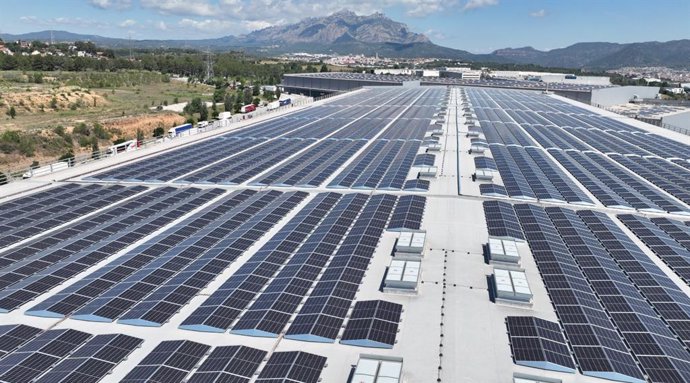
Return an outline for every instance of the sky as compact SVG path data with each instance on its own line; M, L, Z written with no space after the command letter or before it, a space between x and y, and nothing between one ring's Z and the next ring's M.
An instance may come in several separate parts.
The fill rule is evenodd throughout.
M690 0L378 0L374 1L362 0L321 1L317 0L34 0L1 0L0 33L16 34L46 30L63 30L76 33L135 39L182 39L187 40L244 34L268 26L292 23L306 17L321 17L346 8L360 14L382 12L393 19L407 24L413 32L426 34L434 43L475 53L487 53L501 48L530 46L542 50L561 48L579 42L605 41L623 43L649 41L665 41L690 38L688 19L690 15Z

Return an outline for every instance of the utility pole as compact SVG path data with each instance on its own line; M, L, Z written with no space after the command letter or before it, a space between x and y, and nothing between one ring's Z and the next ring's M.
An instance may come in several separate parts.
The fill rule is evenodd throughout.
M129 60L131 61L133 60L132 53L132 46L131 31L129 34Z
M214 76L213 69L212 55L209 47L206 53L207 53L206 68L206 81L208 81Z

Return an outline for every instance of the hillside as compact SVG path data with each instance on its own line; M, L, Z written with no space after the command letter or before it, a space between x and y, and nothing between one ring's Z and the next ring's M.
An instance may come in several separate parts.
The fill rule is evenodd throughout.
M307 18L297 23L269 27L244 35L194 40L131 40L105 37L96 35L81 35L63 31L52 31L53 39L57 41L91 41L101 46L112 48L176 48L209 49L220 51L241 50L253 54L267 56L297 52L377 55L398 58L424 57L483 62L533 64L548 67L559 67L601 70L630 66L665 66L677 68L690 68L690 40L680 40L664 42L645 42L625 44L602 42L585 42L547 51L541 51L531 47L498 49L490 54L479 55L435 44L424 34L413 32L407 25L393 20L380 13L360 17L353 12L344 10L325 17ZM3 38L9 40L37 40L48 41L52 38L50 30L19 35L3 34Z

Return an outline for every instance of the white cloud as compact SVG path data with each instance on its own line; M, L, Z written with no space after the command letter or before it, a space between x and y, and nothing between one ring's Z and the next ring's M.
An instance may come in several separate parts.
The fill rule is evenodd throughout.
M30 24L38 25L44 27L69 26L100 28L107 27L109 23L88 19L83 19L79 17L73 18L68 17L44 18L39 18L35 16L20 16L20 21Z
M465 11L482 8L490 6L493 6L498 5L498 0L468 0L466 4L462 7L463 11Z
M444 40L448 37L445 34L437 30L433 29L428 30L423 33L432 40Z
M126 20L125 20L119 24L118 23L119 27L126 28L131 27L137 24L136 20L128 19Z
M89 3L94 6L101 9L128 9L131 5L131 0L90 0Z
M219 7L204 0L141 0L141 6L147 8L153 9L164 14L171 14L189 16L210 16L217 15L220 11Z
M545 9L540 9L540 10L533 12L530 13L530 16L532 17L539 18L544 17L548 14L547 13Z
M169 29L164 21L160 21L156 23L155 26L158 30L165 31Z

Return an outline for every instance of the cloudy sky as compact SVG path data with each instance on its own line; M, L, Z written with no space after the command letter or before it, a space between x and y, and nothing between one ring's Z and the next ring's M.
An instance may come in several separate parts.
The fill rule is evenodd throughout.
M380 0L376 1L250 0L1 0L0 33L22 33L44 30L65 30L70 32L139 39L196 39L241 34L272 25L291 23L308 16L319 17L345 8L360 14L369 14L379 10L394 19L408 24L413 31L426 34L437 44L479 53L489 52L499 48L530 46L540 49L553 49L584 41L633 42L644 41L663 41L690 38L690 29L687 18L690 13L690 0L454 0Z

